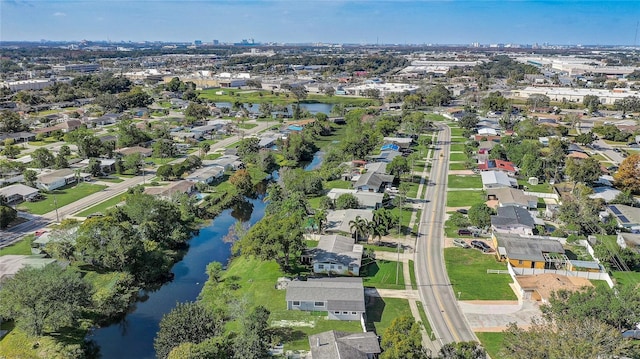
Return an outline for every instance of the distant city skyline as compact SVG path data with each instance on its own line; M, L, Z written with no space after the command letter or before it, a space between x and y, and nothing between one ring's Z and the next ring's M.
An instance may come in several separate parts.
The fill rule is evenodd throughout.
M436 1L424 0L420 1L288 0L206 1L136 0L132 1L70 0L0 0L0 41L77 41L82 40L191 42L199 40L210 44L214 39L223 42L239 42L243 39L253 39L257 42L309 43L452 44L507 44L622 45L639 45L638 22L640 18L640 0L601 1L574 0L570 1L483 1Z

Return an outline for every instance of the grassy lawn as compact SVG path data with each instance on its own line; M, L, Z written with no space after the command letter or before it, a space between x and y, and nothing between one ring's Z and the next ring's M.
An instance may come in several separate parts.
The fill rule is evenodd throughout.
M410 221L411 213L411 209L409 208L404 208L402 209L398 207L394 207L391 211L392 214L399 217L400 219L400 224L401 228L400 233L403 235L407 233L407 229ZM396 235L398 230L399 229L396 228L392 229L392 233L396 233Z
M54 204L54 194L57 203L57 207L59 208L95 193L103 190L107 186L85 183L84 182L72 187L67 187L57 190L55 190L48 194L45 194L46 199L35 202L23 202L18 208L27 211L31 213L40 215L55 210L56 204Z
M428 113L427 115L426 113L426 118L431 121L447 121L447 118L442 115L433 113Z
M450 150L453 152L464 152L464 148L465 148L464 144L454 144L450 146Z
M487 274L485 270L489 269L506 270L506 264L497 262L494 256L490 254L484 254L477 250L472 249L452 248L445 248L444 252L447 271L452 284L454 293L459 296L460 300L516 300L516 297L509 285L512 281L508 274Z
M482 189L482 181L480 176L476 175L467 175L469 176L461 175L448 175L448 188L475 188Z
M479 190L477 191L447 191L447 207L460 207L471 206L477 203L481 203L486 200L484 191Z
M403 183L407 183L408 184L407 197L410 198L417 198L419 185L419 182L411 182L403 181Z
M416 300L416 304L418 308L418 310L420 314L421 321L426 331L428 336L431 337L433 331L428 320L426 313L422 304L422 302Z
M464 143L468 141L468 139L464 137L451 137L451 143L453 144L460 143Z
M548 193L553 193L553 191L552 186L547 183L541 183L537 185L534 185L528 184L527 180L521 179L519 179L518 182L519 185L524 187L525 186L527 187L527 191L531 192Z
M23 239L10 246L5 247L0 249L0 256L9 255L31 255L31 244L34 238L34 234L30 234Z
M467 169L464 163L450 163L449 168L449 170L465 170Z
M109 208L114 206L119 203L125 200L126 192L117 196L100 203L85 210L76 214L76 216L85 217L91 214L98 213L98 212L103 213Z
M398 252L398 248L396 247L391 247L383 246L372 244L365 244L362 246L366 249L369 249L375 251L391 252L396 253ZM403 250L402 245L399 249L400 253L404 253L404 248Z
M368 297L368 301L366 307L367 321L372 324L375 330L378 335L383 335L386 328L390 326L392 321L397 318L406 315L411 316L411 311L409 305L408 300L404 299L392 298Z
M411 286L413 290L417 290L416 278L415 273L414 262L413 260L409 260L408 262L410 278Z
M616 285L640 285L640 272L628 272L612 271L613 278Z
M287 93L278 93L272 94L271 91L263 90L252 90L222 89L218 88L216 89L210 89L199 91L199 98L209 99L215 102L233 102L237 101L253 103L260 103L267 102L278 105L296 103L295 97ZM311 94L305 100L306 103L339 103L347 105L377 105L378 101L360 97L336 96L330 96ZM215 94L221 90L224 92L221 95Z
M319 209L321 201L324 196L319 196L317 197L307 198L307 201L310 206L315 209Z
M257 124L253 123L240 123L238 126L239 128L248 130L258 126Z
M365 286L385 289L404 289L404 277L402 271L402 262L398 266L398 262L382 260L378 260L363 267L361 271L361 275L363 278L363 283ZM397 285L396 282L396 269L399 271Z
M263 305L271 311L270 324L274 326L286 326L287 334L282 336L285 346L285 350L308 350L309 346L307 336L334 329L335 330L351 332L362 332L361 326L358 321L343 321L327 320L321 312L315 313L299 311L286 311L285 290L275 290L276 278L285 276L275 261L261 261L257 259L242 256L234 258L223 276L223 280L235 283L239 288L228 292L236 299L246 301L250 306ZM217 287L208 282L203 289L201 296L203 302L209 305L214 305L219 298L220 292Z
M464 129L457 127L451 127L451 135L454 136L462 136L464 131Z
M348 181L340 180L335 180L331 181L328 181L324 183L324 188L328 190L333 188L346 189L352 189L353 187L352 182Z
M450 161L463 162L467 160L467 157L465 153L450 153Z
M502 357L499 354L503 347L504 336L504 332L475 332L476 335L486 350L489 355L493 358L498 358Z

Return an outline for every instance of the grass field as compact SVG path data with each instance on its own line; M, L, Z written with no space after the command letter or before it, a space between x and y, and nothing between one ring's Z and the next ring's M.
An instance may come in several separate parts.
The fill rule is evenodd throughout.
M223 281L235 284L239 288L228 293L238 300L246 301L250 306L263 305L272 312L269 321L272 326L284 326L283 331L287 334L282 336L285 346L285 350L309 350L308 335L330 330L335 330L351 332L358 332L362 331L359 321L347 321L327 320L320 312L287 311L285 297L287 291L274 289L278 277L285 276L275 261L261 261L257 259L242 256L234 258L223 276ZM207 282L201 294L201 299L205 304L214 305L221 294L216 286L209 282Z
M447 207L460 207L471 206L475 204L485 202L485 192L480 190L476 191L447 191Z
M6 247L0 249L0 256L9 255L31 255L31 244L34 238L34 234L30 234L21 240L10 246Z
M456 143L464 143L469 140L468 139L464 137L451 137L451 143L455 144Z
M628 272L612 271L613 279L614 277L616 285L640 285L640 272Z
M365 266L361 270L361 275L363 278L363 284L368 287L372 287L384 289L404 289L404 277L402 271L403 262L398 265L399 262L382 260L378 260ZM398 276L397 274L398 281L396 285L396 274L398 270Z
M449 170L465 170L467 169L464 163L450 163L449 166Z
M484 347L491 358L495 358L497 359L501 357L499 354L503 346L504 337L504 333L500 332L475 332L476 335Z
M534 185L528 184L527 180L522 179L518 179L518 184L521 186L525 186L527 187L527 191L533 192L548 193L553 193L553 191L552 186L547 183L543 183L536 185Z
M450 150L453 152L464 152L464 148L465 148L464 144L453 144L450 146Z
M448 175L448 188L475 188L482 189L482 181L480 176L476 175L471 175L467 176L463 175Z
M56 206L59 208L66 205L97 192L101 191L107 186L85 183L84 182L72 187L67 187L57 190L55 190L48 194L45 194L46 199L35 202L25 202L19 205L19 209L27 211L33 214L41 215L55 210ZM54 203L54 194L55 196L55 203Z
M399 248L395 247L391 247L383 246L372 244L365 244L362 246L366 249L369 249L375 251L379 251L397 253ZM399 251L400 253L404 253L404 249L400 246Z
M397 318L403 316L411 316L411 311L409 305L408 300L404 299L392 298L368 297L368 302L366 306L367 321L374 326L375 330L378 335L383 335L386 328L390 326L392 321Z
M450 153L450 161L459 162L463 162L467 160L467 157L465 153Z
M260 103L267 102L278 105L296 103L295 97L287 93L276 93L272 94L271 91L261 90L248 90L225 89L221 95L215 94L222 89L208 89L199 92L199 97L217 102L232 102L239 101L245 103ZM303 101L306 103L326 103L350 105L362 106L371 105L377 105L380 101L359 97L337 96L330 96L311 94Z
M410 278L411 286L413 290L417 290L417 286L415 273L414 262L413 260L409 260L408 262Z
M428 319L425 311L421 301L416 301L416 302L418 309L419 315L420 313L421 322L426 331L428 336L431 338L435 335L433 335L433 330Z
M98 213L98 212L103 213L109 208L112 207L121 202L124 201L126 194L123 193L117 196L100 203L85 210L76 214L78 216L82 217L86 217L91 214Z
M324 188L328 190L334 188L345 189L349 189L353 188L352 182L348 181L340 180L335 180L331 181L328 181L324 183Z
M451 248L445 248L444 252L447 271L452 284L454 293L459 294L460 300L516 300L516 297L509 285L511 278L508 274L487 274L485 270L489 269L506 270L506 265L496 261L495 256L488 254L484 254L477 250L473 249Z
M462 136L464 131L464 129L457 127L451 127L451 136Z

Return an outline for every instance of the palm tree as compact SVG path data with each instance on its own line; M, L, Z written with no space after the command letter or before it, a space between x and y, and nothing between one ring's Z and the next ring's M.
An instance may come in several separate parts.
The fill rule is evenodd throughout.
M369 225L369 230L373 239L378 238L378 244L380 241L382 236L386 234L387 232L384 227L383 225L374 223L375 222L370 222Z
M319 210L315 212L313 219L317 227L317 233L320 234L324 233L324 231L326 227L327 221L327 214L325 210Z
M355 234L356 241L363 237L368 237L368 233L369 221L359 216L355 216L357 217L353 220L349 222L350 228L352 235Z

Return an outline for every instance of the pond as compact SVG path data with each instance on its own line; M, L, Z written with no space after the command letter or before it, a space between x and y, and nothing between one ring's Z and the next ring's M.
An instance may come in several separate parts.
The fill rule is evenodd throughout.
M97 329L93 333L88 339L92 339L100 348L100 357L104 359L123 358L151 359L155 358L155 351L153 347L153 341L159 328L159 323L163 315L171 311L178 302L192 301L196 300L207 278L205 271L206 265L213 261L227 263L231 253L231 243L224 242L224 238L228 233L230 228L239 220L247 222L252 225L263 217L266 204L261 196L255 199L250 199L224 211L212 221L210 225L200 229L199 234L190 240L188 252L181 261L175 264L172 270L175 276L173 281L166 283L159 290L144 293L142 300L136 304L131 313L118 323Z

